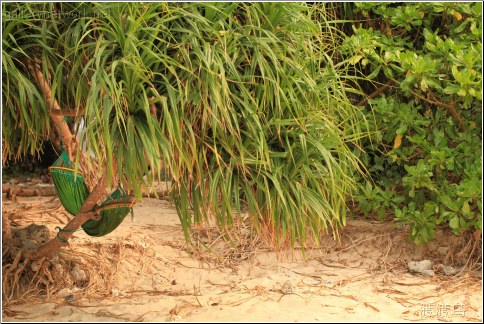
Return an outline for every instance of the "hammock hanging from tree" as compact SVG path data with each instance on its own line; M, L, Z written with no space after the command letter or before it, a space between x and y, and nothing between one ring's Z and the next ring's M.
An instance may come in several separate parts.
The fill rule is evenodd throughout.
M52 177L57 194L62 204L67 211L74 216L76 216L87 198L89 191L85 183L83 174L79 172L75 175L74 164L69 158L64 150L61 155L49 169ZM89 220L82 224L83 229L89 236L103 236L115 230L121 223L130 211L133 213L132 207L134 203L122 188L118 187L96 210L100 213L101 220Z
M76 216L83 204L89 194L89 190L85 183L83 174L79 172L75 175L74 164L70 159L64 150L60 156L49 169L58 196L62 204L67 211L74 216Z
M133 216L133 211L132 206L134 205L134 201L130 199L122 188L118 187L96 210L100 213L101 219L99 220L87 220L82 226L83 229L88 235L97 237L105 235L116 229L123 221L130 211Z

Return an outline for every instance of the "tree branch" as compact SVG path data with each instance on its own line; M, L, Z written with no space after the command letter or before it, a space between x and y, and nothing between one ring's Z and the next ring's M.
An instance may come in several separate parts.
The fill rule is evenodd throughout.
M370 99L373 99L378 96L383 92L390 88L391 86L394 82L394 80L391 80L379 88L371 94L366 98L362 99L361 101L357 103L357 106L362 106L366 104Z
M465 130L465 128L462 116L458 113L454 106L454 104L448 104L437 101L433 100L428 99L413 91L409 91L418 98L427 102L434 105L445 108L457 121L462 130Z

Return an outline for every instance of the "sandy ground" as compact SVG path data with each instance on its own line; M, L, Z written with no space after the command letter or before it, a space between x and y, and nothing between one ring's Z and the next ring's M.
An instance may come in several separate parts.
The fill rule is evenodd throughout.
M191 246L186 245L175 209L166 200L146 199L135 206L135 216L133 221L128 217L115 232L101 238L93 238L80 231L74 235L65 251L68 256L93 260L88 284L76 286L71 284L51 292L48 297L34 297L15 302L3 303L2 322L65 322L72 321L95 322L159 322L170 321L193 322L367 322L437 321L482 322L482 281L479 274L465 273L459 276L445 276L438 272L432 277L409 273L406 264L409 259L433 258L437 264L446 247L442 240L429 247L417 248L408 242L408 230L390 222L383 223L358 220L351 220L341 234L341 243L335 242L330 236L323 238L322 249L309 251L305 260L297 249L291 253L275 252L251 242L244 242L232 248L211 231L196 230L197 245ZM10 202L4 197L4 212L23 206L25 212L14 217L16 224L25 225L33 222L46 225L55 234L54 228L67 220L51 212L58 202L50 197L18 197L16 203ZM212 252L202 248L200 242L205 242Z

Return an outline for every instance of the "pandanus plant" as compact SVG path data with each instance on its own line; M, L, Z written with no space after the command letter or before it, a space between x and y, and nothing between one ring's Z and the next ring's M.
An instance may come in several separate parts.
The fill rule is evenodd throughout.
M106 187L119 183L137 199L154 185L164 169L171 177L171 194L187 237L191 223L213 219L222 229L227 230L246 212L251 229L272 232L276 244L305 242L309 234L316 238L327 228L337 235L338 228L345 223L346 201L354 185L353 174L359 172L358 161L347 144L356 143L362 132L359 127L361 118L346 96L344 79L332 60L337 40L337 30L327 21L321 23L318 5L309 6L302 3L3 3L4 18L2 22L3 116L2 149L4 161L41 153L41 143L54 133L63 143L76 171L83 170L89 187L94 187L79 212L60 235L67 240L73 231L94 216L95 205L105 194ZM77 139L70 131L64 118L67 114L76 120L83 119L85 126ZM62 246L63 242L53 239L31 257L38 258Z

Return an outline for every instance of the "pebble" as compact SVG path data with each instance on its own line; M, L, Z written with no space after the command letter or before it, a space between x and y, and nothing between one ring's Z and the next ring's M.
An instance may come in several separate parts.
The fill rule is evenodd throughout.
M448 276L453 275L457 272L457 270L451 266L442 265L442 270L444 274Z
M67 301L74 301L76 299L75 296L76 295L68 295L63 298Z
M430 260L423 260L421 261L409 261L408 263L408 267L411 273L412 272L419 273L427 275L434 275L433 271L432 270L433 262Z
M434 276L435 274L436 273L432 270L424 270L420 273L427 276Z

